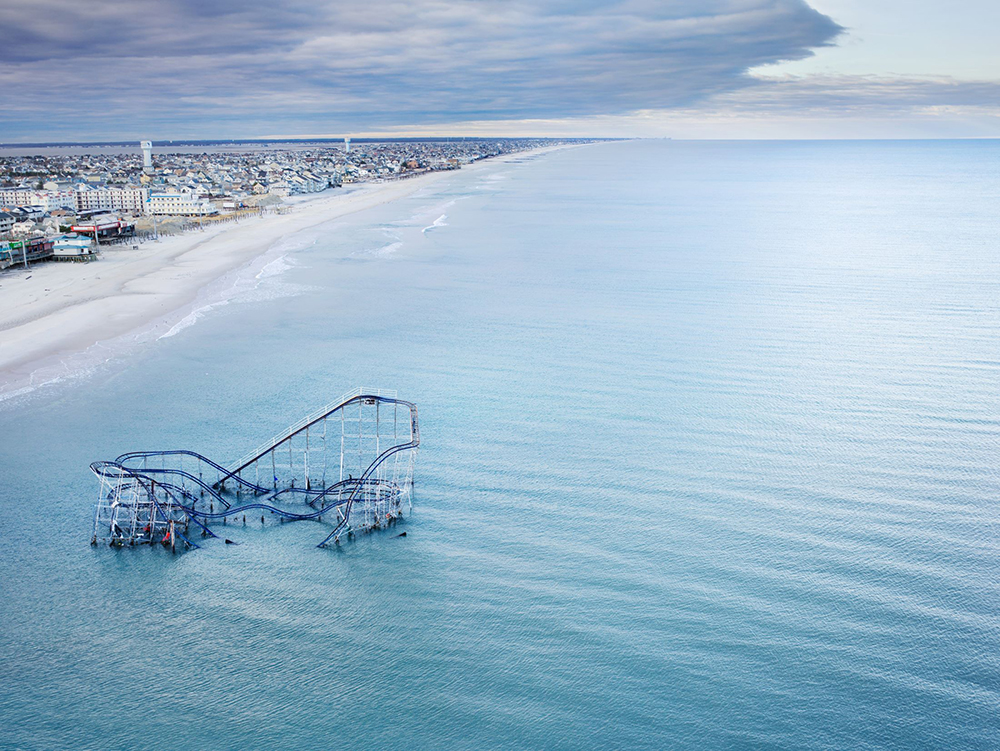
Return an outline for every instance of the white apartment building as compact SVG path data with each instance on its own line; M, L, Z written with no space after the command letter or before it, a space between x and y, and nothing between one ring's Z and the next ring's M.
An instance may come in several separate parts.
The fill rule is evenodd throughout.
M75 198L71 190L59 190L57 191L40 191L39 194L43 196L43 201L33 205L40 205L44 207L46 211L51 211L59 208L73 210L75 207Z
M204 216L217 213L217 207L209 201L191 192L180 191L169 193L153 193L149 195L148 213L160 215Z
M75 209L79 212L82 211L92 211L96 210L109 211L112 209L110 197L105 190L98 189L85 184L81 184L77 186L75 193L76 203Z
M140 215L145 213L149 196L149 188L125 187L110 187L96 188L83 184L77 186L75 211L99 210Z
M0 190L0 206L39 206L46 211L50 211L61 208L76 210L76 202L74 192L67 190L57 190L51 191L26 189Z

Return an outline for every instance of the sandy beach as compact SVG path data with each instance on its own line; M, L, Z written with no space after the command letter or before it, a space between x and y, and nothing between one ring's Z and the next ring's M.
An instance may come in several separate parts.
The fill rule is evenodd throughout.
M296 202L275 213L144 243L137 249L107 249L98 261L87 264L45 262L23 270L12 269L0 275L0 396L32 385L36 372L62 358L140 328L193 302L201 289L214 280L260 256L283 237L321 223L407 196L450 173L438 171L399 181L363 185L351 190L336 190Z
M405 197L455 172L431 172L398 181L364 184L291 199L281 211L144 243L135 250L111 248L102 251L100 260L86 264L45 262L23 269L12 268L0 274L0 400L74 371L69 359L95 348L167 320L193 303L203 289L229 272L246 266L288 236L317 225ZM552 145L468 165L462 171L477 171L492 165L579 146Z

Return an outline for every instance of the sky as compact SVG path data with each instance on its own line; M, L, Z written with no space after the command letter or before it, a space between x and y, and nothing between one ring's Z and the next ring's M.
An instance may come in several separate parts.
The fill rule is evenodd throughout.
M220 0L3 0L0 10L0 142L393 135L588 136L703 138L863 138L1000 137L1000 47L990 35L1000 26L1000 2L957 0L948 4L922 0L518 0Z

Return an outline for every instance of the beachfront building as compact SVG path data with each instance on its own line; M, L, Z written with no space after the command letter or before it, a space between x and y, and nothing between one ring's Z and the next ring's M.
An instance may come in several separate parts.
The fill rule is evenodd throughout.
M75 192L76 202L75 209L79 212L99 210L104 211L114 211L135 215L141 215L145 213L149 197L149 188L128 186L122 187L95 187L85 184L79 184Z
M4 236L10 234L15 222L15 218L11 214L4 212L0 212L0 236Z
M151 193L149 197L148 213L155 215L202 216L218 213L217 208L212 202L194 193L182 189L176 192L162 193Z
M53 245L53 255L57 258L63 258L82 257L92 255L97 252L97 248L92 238L72 233L56 238Z
M71 226L71 232L82 236L98 238L111 238L130 235L134 234L134 225L130 224L119 219L116 215L110 214L96 216L87 221Z
M85 183L80 183L76 189L76 209L78 212L87 211L106 211L111 210L110 199L104 191L93 187Z
M65 190L35 190L21 189L0 190L0 206L21 207L39 207L45 212L60 208L76 209L76 205L73 191Z
M12 241L6 244L6 253L14 264L20 262L26 264L51 259L53 249L53 240L40 236L34 236L20 240Z

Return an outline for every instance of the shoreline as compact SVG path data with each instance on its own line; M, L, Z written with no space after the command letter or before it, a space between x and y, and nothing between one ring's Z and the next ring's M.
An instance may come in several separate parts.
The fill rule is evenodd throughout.
M272 247L286 237L337 218L376 207L410 195L452 173L444 170L393 182L365 184L354 190L318 195L286 205L285 211L143 243L137 250L111 248L102 252L100 260L87 264L39 264L20 271L12 269L0 276L0 401L37 385L35 373L57 366L69 357L82 354L98 344L139 332L195 303L203 290L217 280L265 255ZM41 378L42 383L59 379L57 374L52 378Z
M102 252L100 260L87 264L44 263L20 271L12 269L0 276L0 402L44 384L60 380L71 370L66 361L84 355L95 347L147 331L196 303L201 293L213 283L264 256L284 238L326 222L410 196L421 189L451 175L568 147L544 147L471 164L458 171L429 172L402 180L363 184L351 190L305 196L285 205L283 213L275 213L144 243L136 250L111 248Z

